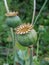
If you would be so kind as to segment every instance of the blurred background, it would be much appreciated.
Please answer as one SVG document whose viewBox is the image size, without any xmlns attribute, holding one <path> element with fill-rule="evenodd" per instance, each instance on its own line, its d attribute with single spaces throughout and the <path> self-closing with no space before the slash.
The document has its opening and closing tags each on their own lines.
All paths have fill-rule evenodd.
<svg viewBox="0 0 49 65">
<path fill-rule="evenodd" d="M 5 25 L 5 21 L 6 17 L 5 16 L 6 10 L 4 5 L 4 1 L 2 0 L 0 0 L 0 65 L 4 65 L 2 64 L 8 62 L 11 64 L 9 65 L 13 65 L 13 57 L 11 51 L 12 53 L 12 45 L 13 47 L 12 42 L 10 34 L 11 36 L 11 34 L 8 27 Z M 36 25 L 35 28 L 38 32 L 39 29 L 41 33 L 42 30 L 43 28 L 44 30 L 44 31 L 41 36 L 39 43 L 40 44 L 39 47 L 39 61 L 41 64 L 42 65 L 49 65 L 49 0 L 48 1 L 41 14 L 38 20 L 35 25 Z M 33 0 L 7 0 L 10 11 L 18 11 L 19 13 L 19 15 L 22 20 L 22 21 L 27 23 L 30 22 L 31 24 L 32 19 L 33 5 Z M 36 15 L 36 17 L 41 8 L 45 0 L 36 0 L 37 2 Z M 25 52 L 26 54 L 26 55 L 28 54 L 24 51 L 27 51 L 25 50 L 27 49 L 22 46 L 18 44 L 17 45 L 16 44 L 17 48 Z M 36 50 L 37 46 L 35 45 L 34 44 L 34 49 L 35 53 L 34 51 L 34 57 L 36 54 Z M 17 61 L 17 65 L 20 65 L 19 62 L 20 61 Z M 46 62 L 42 59 L 46 58 Z M 7 52 L 10 50 L 10 53 Z M 36 65 L 38 65 L 37 62 Z M 42 27 L 42 29 L 41 28 L 39 27 Z M 21 51 L 20 54 L 21 56 Z"/>
</svg>

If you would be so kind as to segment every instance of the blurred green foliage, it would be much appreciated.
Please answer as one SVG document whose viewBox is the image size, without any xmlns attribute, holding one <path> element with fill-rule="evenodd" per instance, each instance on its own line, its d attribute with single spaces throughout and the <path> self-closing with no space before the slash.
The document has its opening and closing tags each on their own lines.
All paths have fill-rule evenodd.
<svg viewBox="0 0 49 65">
<path fill-rule="evenodd" d="M 37 29 L 38 31 L 39 25 L 43 25 L 45 30 L 41 36 L 40 41 L 40 45 L 39 54 L 39 58 L 43 58 L 47 56 L 49 57 L 49 0 L 48 1 L 44 9 L 43 10 L 43 11 L 38 20 L 36 23 L 35 29 Z M 20 16 L 23 22 L 30 22 L 31 24 L 33 10 L 33 0 L 7 0 L 8 2 L 8 4 L 10 11 L 18 11 L 19 12 L 19 16 Z M 7 40 L 8 37 L 10 33 L 6 32 L 9 31 L 9 28 L 4 25 L 3 27 L 3 24 L 5 24 L 5 16 L 6 10 L 4 5 L 4 1 L 2 0 L 0 0 L 0 45 L 2 41 L 3 42 L 4 40 L 4 44 L 3 45 L 7 43 L 7 41 L 9 44 L 9 40 L 8 42 Z M 45 0 L 37 0 L 37 4 L 36 15 L 37 16 L 38 13 Z M 49 65 L 47 62 L 41 61 L 41 65 Z M 26 50 L 18 44 L 17 46 L 19 49 L 23 49 Z M 36 52 L 36 45 L 34 45 L 34 48 Z M 36 65 L 40 64 L 39 63 L 35 61 L 36 63 Z M 9 58 L 10 60 L 11 61 L 11 58 Z M 11 55 L 8 56 L 11 57 Z M 0 64 L 2 62 L 1 60 Z M 36 18 L 37 17 L 35 17 L 35 18 Z M 11 42 L 10 41 L 10 43 L 11 43 Z M 20 47 L 19 48 L 19 46 L 20 46 Z M 22 61 L 21 60 L 21 62 L 22 62 Z M 9 63 L 10 63 L 10 62 L 9 61 Z M 11 63 L 12 63 L 13 62 L 11 62 Z"/>
</svg>

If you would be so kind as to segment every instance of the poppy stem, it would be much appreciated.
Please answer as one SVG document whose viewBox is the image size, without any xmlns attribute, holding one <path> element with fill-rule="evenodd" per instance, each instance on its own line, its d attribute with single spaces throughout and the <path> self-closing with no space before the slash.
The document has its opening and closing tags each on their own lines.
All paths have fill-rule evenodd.
<svg viewBox="0 0 49 65">
<path fill-rule="evenodd" d="M 39 42 L 41 35 L 39 32 L 39 36 L 37 42 L 37 52 L 36 53 L 37 59 L 38 61 L 39 49 Z"/>
<path fill-rule="evenodd" d="M 9 12 L 9 8 L 7 4 L 7 2 L 8 1 L 4 0 L 4 2 L 7 13 Z"/>
<path fill-rule="evenodd" d="M 48 0 L 45 0 L 44 4 L 43 5 L 38 14 L 34 22 L 34 26 L 37 21 L 39 17 L 45 6 Z"/>
<path fill-rule="evenodd" d="M 33 61 L 33 47 L 30 47 L 30 65 L 32 65 Z"/>
<path fill-rule="evenodd" d="M 15 39 L 15 35 L 13 29 L 14 28 L 11 28 L 11 32 L 13 44 L 13 55 L 14 61 L 14 65 L 16 65 L 15 59 L 16 53 L 15 42 L 16 44 Z"/>
<path fill-rule="evenodd" d="M 32 19 L 32 23 L 33 25 L 34 21 L 36 10 L 36 0 L 32 0 L 34 1 L 34 5 L 33 14 Z"/>
</svg>

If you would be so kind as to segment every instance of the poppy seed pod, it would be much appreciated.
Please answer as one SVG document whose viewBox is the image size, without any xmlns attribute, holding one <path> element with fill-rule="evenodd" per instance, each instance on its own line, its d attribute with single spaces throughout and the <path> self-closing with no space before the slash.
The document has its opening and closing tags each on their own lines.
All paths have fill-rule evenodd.
<svg viewBox="0 0 49 65">
<path fill-rule="evenodd" d="M 10 27 L 14 28 L 21 24 L 21 20 L 19 16 L 17 16 L 18 12 L 11 12 L 4 14 L 7 16 L 6 20 L 6 24 Z"/>
<path fill-rule="evenodd" d="M 19 43 L 24 46 L 29 47 L 31 45 L 36 43 L 37 39 L 37 32 L 33 29 L 31 24 L 27 23 L 29 24 L 23 24 L 17 27 L 15 32 L 16 34 L 16 38 Z"/>
</svg>

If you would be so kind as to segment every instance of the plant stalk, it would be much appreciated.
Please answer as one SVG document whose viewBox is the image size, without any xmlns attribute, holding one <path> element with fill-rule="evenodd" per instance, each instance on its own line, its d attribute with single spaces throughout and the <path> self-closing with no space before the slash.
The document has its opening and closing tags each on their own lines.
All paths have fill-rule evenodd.
<svg viewBox="0 0 49 65">
<path fill-rule="evenodd" d="M 39 49 L 39 41 L 41 36 L 40 32 L 39 35 L 37 43 L 37 52 L 36 53 L 37 59 L 38 61 Z"/>
<path fill-rule="evenodd" d="M 33 54 L 33 47 L 30 47 L 30 65 L 32 65 L 33 56 L 32 52 Z"/>
<path fill-rule="evenodd" d="M 13 53 L 14 61 L 14 65 L 16 65 L 15 59 L 16 53 L 15 42 L 16 44 L 15 39 L 15 35 L 13 29 L 14 28 L 11 28 L 11 32 L 13 44 Z"/>
<path fill-rule="evenodd" d="M 42 7 L 39 12 L 39 13 L 36 18 L 34 24 L 34 26 L 37 21 L 39 17 L 45 6 L 48 0 L 45 0 L 45 1 Z"/>
<path fill-rule="evenodd" d="M 35 16 L 36 10 L 36 0 L 32 0 L 34 1 L 34 6 L 33 13 L 32 20 L 32 24 L 33 24 Z"/>
<path fill-rule="evenodd" d="M 38 61 L 38 57 L 39 49 L 39 41 L 38 39 L 37 46 L 37 54 L 36 52 L 37 59 Z"/>
<path fill-rule="evenodd" d="M 4 0 L 4 2 L 7 13 L 9 12 L 9 8 L 8 7 L 7 2 L 8 1 Z"/>
</svg>

